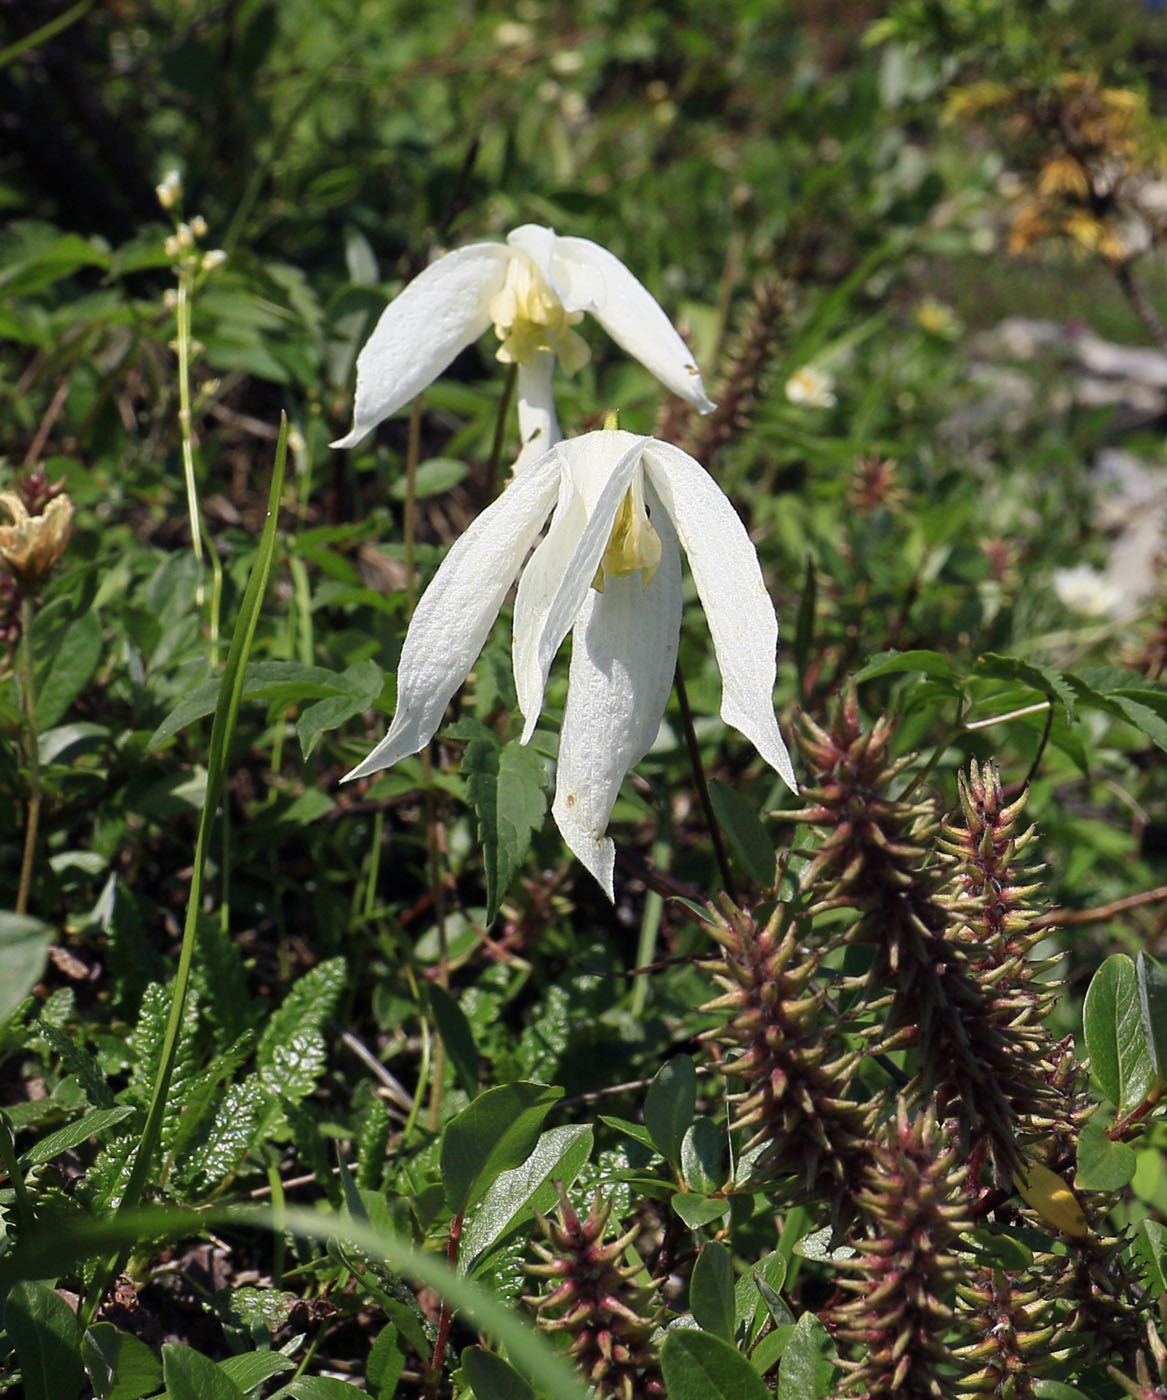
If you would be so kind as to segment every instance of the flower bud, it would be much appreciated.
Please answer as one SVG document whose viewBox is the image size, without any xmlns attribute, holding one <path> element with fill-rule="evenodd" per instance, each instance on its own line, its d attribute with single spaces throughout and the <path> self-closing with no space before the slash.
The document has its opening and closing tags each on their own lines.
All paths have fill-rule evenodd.
<svg viewBox="0 0 1167 1400">
<path fill-rule="evenodd" d="M 24 503 L 15 492 L 0 492 L 0 501 L 13 519 L 10 525 L 0 525 L 0 560 L 27 591 L 35 591 L 45 582 L 62 556 L 69 539 L 74 509 L 70 498 L 63 494 L 49 500 L 40 514 L 30 515 Z"/>
</svg>

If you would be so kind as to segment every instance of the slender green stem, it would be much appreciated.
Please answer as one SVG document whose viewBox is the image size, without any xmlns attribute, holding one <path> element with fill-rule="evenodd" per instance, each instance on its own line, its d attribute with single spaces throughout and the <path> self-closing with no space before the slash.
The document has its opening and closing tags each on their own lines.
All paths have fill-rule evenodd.
<svg viewBox="0 0 1167 1400">
<path fill-rule="evenodd" d="M 0 51 L 0 69 L 9 65 L 31 50 L 42 45 L 82 18 L 93 5 L 94 0 L 80 0 L 74 6 Z"/>
<path fill-rule="evenodd" d="M 692 714 L 680 665 L 678 660 L 674 678 L 674 686 L 681 714 L 684 735 L 700 803 L 705 816 L 725 892 L 732 900 L 736 900 L 735 887 L 720 827 L 714 811 L 693 723 Z"/>
<path fill-rule="evenodd" d="M 15 1149 L 15 1143 L 8 1116 L 0 1110 L 0 1160 L 10 1181 L 14 1193 L 17 1221 L 25 1239 L 35 1226 L 35 1207 L 21 1171 Z"/>
<path fill-rule="evenodd" d="M 635 966 L 641 970 L 634 978 L 629 1014 L 636 1020 L 642 1016 L 647 1002 L 651 975 L 649 969 L 655 958 L 655 949 L 663 907 L 663 898 L 658 890 L 650 888 L 646 896 L 639 932 Z M 667 805 L 652 850 L 652 863 L 658 869 L 666 869 L 672 849 L 667 829 L 669 819 Z"/>
<path fill-rule="evenodd" d="M 40 775 L 38 726 L 36 708 L 35 671 L 33 648 L 33 633 L 35 606 L 33 599 L 26 594 L 22 597 L 20 658 L 21 692 L 25 723 L 25 743 L 29 788 L 24 845 L 15 913 L 25 914 L 28 907 L 33 871 L 42 797 Z"/>
<path fill-rule="evenodd" d="M 496 493 L 498 471 L 510 405 L 516 384 L 518 367 L 517 363 L 511 363 L 505 381 L 496 421 L 487 473 L 486 490 L 487 503 L 493 500 Z"/>
</svg>

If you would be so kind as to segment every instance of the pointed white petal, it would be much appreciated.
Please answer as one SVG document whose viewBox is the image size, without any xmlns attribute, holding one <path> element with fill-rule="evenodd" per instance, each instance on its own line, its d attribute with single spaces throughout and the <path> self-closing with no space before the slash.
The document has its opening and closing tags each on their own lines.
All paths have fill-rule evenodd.
<svg viewBox="0 0 1167 1400">
<path fill-rule="evenodd" d="M 473 244 L 444 255 L 415 277 L 386 308 L 358 357 L 353 427 L 347 435 L 331 444 L 335 448 L 353 447 L 377 424 L 403 406 L 442 373 L 458 353 L 484 333 L 491 323 L 489 301 L 503 286 L 509 253 L 503 244 Z"/>
<path fill-rule="evenodd" d="M 555 408 L 553 381 L 556 358 L 550 351 L 539 351 L 531 363 L 519 363 L 517 377 L 518 414 L 521 449 L 513 468 L 516 473 L 563 439 Z"/>
<path fill-rule="evenodd" d="M 544 281 L 551 285 L 551 264 L 555 246 L 558 240 L 554 230 L 548 227 L 535 224 L 525 224 L 511 231 L 507 237 L 507 244 L 528 256 L 539 271 Z"/>
<path fill-rule="evenodd" d="M 550 284 L 568 311 L 581 310 L 593 313 L 610 336 L 655 375 L 670 390 L 694 405 L 701 413 L 709 413 L 715 406 L 708 396 L 692 355 L 659 303 L 614 254 L 588 239 L 561 236 L 555 240 Z"/>
<path fill-rule="evenodd" d="M 601 430 L 561 442 L 553 451 L 582 498 L 587 518 L 569 555 L 559 554 L 559 568 L 552 567 L 553 554 L 547 556 L 546 568 L 555 589 L 545 601 L 532 589 L 529 611 L 523 610 L 524 649 L 523 664 L 526 703 L 523 742 L 528 741 L 542 707 L 544 690 L 552 660 L 583 607 L 609 539 L 617 509 L 638 467 L 646 439 L 623 432 Z M 540 470 L 546 458 L 540 458 L 535 466 Z M 570 545 L 569 533 L 565 530 L 563 538 Z"/>
<path fill-rule="evenodd" d="M 345 775 L 345 780 L 368 776 L 423 748 L 436 730 L 451 697 L 463 683 L 482 648 L 504 598 L 551 509 L 557 489 L 558 466 L 548 457 L 517 478 L 453 545 L 418 604 L 406 636 L 397 673 L 397 708 L 387 735 L 361 763 Z"/>
<path fill-rule="evenodd" d="M 656 737 L 674 675 L 681 613 L 680 561 L 676 537 L 662 509 L 658 516 L 649 487 L 650 508 L 662 542 L 662 564 L 646 589 L 638 575 L 609 580 L 603 594 L 591 592 L 574 627 L 568 694 L 561 733 L 553 814 L 567 845 L 613 899 L 614 843 L 604 834 L 626 772 L 644 756 Z"/>
<path fill-rule="evenodd" d="M 644 452 L 645 470 L 674 523 L 688 560 L 707 619 L 723 681 L 721 717 L 751 740 L 760 753 L 794 792 L 798 790 L 790 756 L 779 730 L 773 704 L 778 625 L 753 544 L 732 506 L 701 465 L 675 446 L 654 440 Z"/>
</svg>

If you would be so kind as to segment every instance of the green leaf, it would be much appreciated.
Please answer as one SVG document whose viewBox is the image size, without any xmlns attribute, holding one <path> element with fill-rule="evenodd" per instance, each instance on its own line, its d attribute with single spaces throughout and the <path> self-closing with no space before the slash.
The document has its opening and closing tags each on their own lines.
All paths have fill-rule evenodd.
<svg viewBox="0 0 1167 1400">
<path fill-rule="evenodd" d="M 503 1358 L 480 1347 L 468 1347 L 461 1353 L 461 1368 L 474 1393 L 475 1400 L 535 1400 L 534 1392 L 524 1379 Z"/>
<path fill-rule="evenodd" d="M 342 693 L 318 700 L 303 711 L 297 722 L 296 728 L 303 757 L 307 759 L 323 735 L 339 727 L 355 716 L 371 708 L 381 695 L 384 688 L 385 676 L 380 666 L 369 658 L 350 665 L 336 680 Z"/>
<path fill-rule="evenodd" d="M 8 911 L 0 911 L 0 1025 L 20 1007 L 42 976 L 49 948 L 56 938 L 55 930 L 38 919 Z"/>
<path fill-rule="evenodd" d="M 218 1363 L 218 1369 L 244 1392 L 251 1392 L 271 1377 L 295 1368 L 295 1362 L 278 1351 L 265 1350 L 245 1352 L 226 1358 Z"/>
<path fill-rule="evenodd" d="M 1096 1113 L 1082 1128 L 1078 1138 L 1075 1187 L 1084 1190 L 1108 1191 L 1121 1189 L 1133 1178 L 1137 1165 L 1136 1153 L 1128 1144 L 1111 1140 L 1107 1137 L 1105 1121 Z"/>
<path fill-rule="evenodd" d="M 817 575 L 813 556 L 808 552 L 806 556 L 804 576 L 797 616 L 793 652 L 800 683 L 805 676 L 812 651 L 816 615 Z"/>
<path fill-rule="evenodd" d="M 1067 719 L 1072 722 L 1076 719 L 1076 710 L 1074 690 L 1062 673 L 1051 668 L 1018 659 L 993 653 L 985 653 L 977 658 L 977 676 L 1020 682 L 1045 695 L 1052 701 L 1060 703 Z"/>
<path fill-rule="evenodd" d="M 151 1395 L 160 1388 L 163 1378 L 162 1367 L 148 1346 L 139 1338 L 121 1331 L 108 1322 L 96 1322 L 86 1331 L 82 1343 L 82 1352 L 85 1368 L 97 1400 L 136 1400 Z"/>
<path fill-rule="evenodd" d="M 761 822 L 756 811 L 746 799 L 734 789 L 716 779 L 708 779 L 708 787 L 715 817 L 750 879 L 765 889 L 772 889 L 776 878 L 776 857 L 774 844 Z"/>
<path fill-rule="evenodd" d="M 379 1333 L 369 1353 L 366 1365 L 366 1379 L 372 1395 L 378 1400 L 392 1400 L 405 1364 L 406 1354 L 397 1329 L 392 1323 L 386 1323 Z"/>
<path fill-rule="evenodd" d="M 487 892 L 486 923 L 492 922 L 514 875 L 529 849 L 532 832 L 542 827 L 546 813 L 544 761 L 534 748 L 513 741 L 500 748 L 497 734 L 468 716 L 449 728 L 450 736 L 469 740 L 459 770 L 466 779 L 468 798 L 474 806 L 483 847 Z"/>
<path fill-rule="evenodd" d="M 546 1212 L 556 1200 L 555 1181 L 569 1188 L 590 1156 L 593 1143 L 593 1129 L 588 1123 L 557 1127 L 542 1133 L 531 1155 L 517 1167 L 501 1173 L 486 1192 L 463 1233 L 459 1262 L 459 1272 L 472 1272 L 476 1262 L 500 1240 L 536 1210 Z"/>
<path fill-rule="evenodd" d="M 478 1088 L 479 1058 L 470 1024 L 455 999 L 437 983 L 430 983 L 428 990 L 431 1012 L 440 1037 L 453 1066 L 458 1083 L 468 1096 L 473 1098 Z"/>
<path fill-rule="evenodd" d="M 1083 1029 L 1093 1077 L 1105 1097 L 1124 1115 L 1143 1102 L 1156 1077 L 1145 1032 L 1135 965 L 1127 955 L 1118 953 L 1108 958 L 1094 975 L 1086 993 L 1083 1015 Z"/>
<path fill-rule="evenodd" d="M 911 650 L 903 652 L 890 651 L 876 655 L 855 677 L 856 682 L 862 682 L 884 675 L 908 672 L 925 674 L 935 680 L 948 682 L 954 690 L 962 684 L 947 658 L 936 652 L 928 650 Z"/>
<path fill-rule="evenodd" d="M 20 1364 L 26 1400 L 76 1400 L 85 1379 L 80 1355 L 82 1332 L 76 1316 L 68 1304 L 47 1282 L 19 1282 L 11 1291 L 4 1306 L 4 1326 Z"/>
<path fill-rule="evenodd" d="M 835 1371 L 833 1345 L 825 1329 L 812 1313 L 804 1313 L 798 1320 L 794 1332 L 783 1353 L 778 1382 L 778 1400 L 817 1400 L 831 1393 Z"/>
<path fill-rule="evenodd" d="M 101 620 L 95 610 L 86 610 L 70 624 L 59 639 L 43 675 L 38 681 L 36 710 L 38 730 L 44 732 L 59 723 L 74 700 L 91 678 L 100 659 L 103 640 Z"/>
<path fill-rule="evenodd" d="M 489 1089 L 447 1124 L 441 1138 L 440 1166 L 447 1205 L 453 1214 L 462 1215 L 488 1190 L 501 1173 L 523 1164 L 534 1149 L 544 1118 L 563 1093 L 562 1088 L 521 1081 Z"/>
<path fill-rule="evenodd" d="M 708 1195 L 722 1188 L 728 1179 L 728 1163 L 726 1159 L 726 1142 L 724 1130 L 707 1117 L 696 1118 L 686 1132 L 681 1145 L 680 1162 L 681 1179 L 691 1191 Z"/>
<path fill-rule="evenodd" d="M 689 1289 L 690 1308 L 700 1328 L 732 1343 L 735 1323 L 733 1261 L 728 1249 L 718 1241 L 709 1241 L 700 1252 L 693 1267 Z"/>
<path fill-rule="evenodd" d="M 1141 950 L 1136 957 L 1136 973 L 1143 1030 L 1157 1084 L 1162 1086 L 1167 1076 L 1167 974 L 1158 962 Z"/>
<path fill-rule="evenodd" d="M 414 497 L 419 499 L 444 493 L 459 484 L 467 476 L 468 468 L 461 460 L 447 458 L 432 458 L 418 463 L 415 476 Z M 390 484 L 389 493 L 396 500 L 405 501 L 408 485 L 406 478 L 402 473 Z"/>
<path fill-rule="evenodd" d="M 1147 1287 L 1155 1294 L 1167 1293 L 1167 1226 L 1147 1217 L 1136 1225 L 1133 1232 L 1135 1248 L 1145 1261 Z"/>
<path fill-rule="evenodd" d="M 738 1277 L 735 1287 L 735 1327 L 744 1328 L 746 1342 L 752 1341 L 769 1312 L 777 1326 L 794 1321 L 779 1293 L 785 1280 L 787 1269 L 786 1259 L 775 1250 L 762 1258 L 747 1272 Z"/>
<path fill-rule="evenodd" d="M 661 1352 L 662 1373 L 670 1400 L 770 1400 L 770 1392 L 745 1357 L 726 1341 L 709 1333 L 688 1328 L 674 1328 L 666 1335 Z"/>
<path fill-rule="evenodd" d="M 692 1056 L 679 1054 L 667 1061 L 657 1073 L 647 1093 L 644 1108 L 644 1120 L 655 1146 L 675 1169 L 679 1166 L 681 1149 L 685 1134 L 693 1120 L 696 1103 L 696 1071 Z"/>
<path fill-rule="evenodd" d="M 40 1140 L 21 1155 L 20 1162 L 26 1167 L 46 1162 L 78 1145 L 90 1137 L 99 1135 L 107 1128 L 134 1114 L 135 1110 L 131 1104 L 95 1110 Z"/>
<path fill-rule="evenodd" d="M 1040 1379 L 1034 1382 L 1034 1394 L 1037 1400 L 1093 1400 L 1092 1396 L 1083 1391 L 1059 1381 L 1047 1379 Z"/>
<path fill-rule="evenodd" d="M 298 1034 L 319 1030 L 333 1013 L 347 979 L 347 966 L 344 957 L 334 957 L 319 964 L 298 978 L 286 995 L 279 1008 L 269 1017 L 256 1052 L 256 1064 L 261 1069 L 274 1064 L 280 1048 Z"/>
<path fill-rule="evenodd" d="M 288 1400 L 360 1400 L 362 1393 L 355 1383 L 351 1383 L 331 1377 L 311 1376 L 305 1375 L 296 1378 L 271 1396 L 271 1400 L 279 1400 L 279 1397 L 288 1397 Z"/>
<path fill-rule="evenodd" d="M 699 1193 L 687 1192 L 676 1192 L 670 1198 L 670 1203 L 674 1211 L 689 1229 L 697 1230 L 726 1216 L 729 1210 L 729 1202 L 723 1197 L 707 1197 Z"/>
<path fill-rule="evenodd" d="M 163 1377 L 167 1390 L 161 1400 L 246 1400 L 246 1393 L 219 1366 L 193 1348 L 167 1342 L 162 1348 Z"/>
</svg>

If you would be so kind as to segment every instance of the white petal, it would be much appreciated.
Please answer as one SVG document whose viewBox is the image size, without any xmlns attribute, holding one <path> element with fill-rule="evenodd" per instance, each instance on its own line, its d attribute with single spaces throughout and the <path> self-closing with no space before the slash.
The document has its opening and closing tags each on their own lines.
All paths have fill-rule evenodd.
<svg viewBox="0 0 1167 1400">
<path fill-rule="evenodd" d="M 504 598 L 551 509 L 557 488 L 558 464 L 548 457 L 517 478 L 453 545 L 418 604 L 406 636 L 397 673 L 397 708 L 387 735 L 361 763 L 345 775 L 345 780 L 368 776 L 423 748 L 436 730 L 452 695 L 463 683 L 484 644 Z"/>
<path fill-rule="evenodd" d="M 600 430 L 562 442 L 536 464 L 539 469 L 552 455 L 570 475 L 587 511 L 587 521 L 579 532 L 570 554 L 547 555 L 546 573 L 531 590 L 522 621 L 523 668 L 526 703 L 523 742 L 528 741 L 542 707 L 545 684 L 552 660 L 585 603 L 609 539 L 618 507 L 637 469 L 647 439 L 618 431 Z M 555 590 L 546 598 L 547 578 Z M 564 541 L 570 546 L 569 532 L 564 531 Z"/>
<path fill-rule="evenodd" d="M 556 413 L 553 388 L 553 379 L 556 361 L 555 355 L 548 351 L 538 351 L 533 363 L 519 363 L 517 377 L 518 414 L 521 449 L 512 469 L 517 472 L 563 439 Z"/>
<path fill-rule="evenodd" d="M 386 308 L 358 357 L 353 429 L 347 435 L 331 444 L 335 448 L 353 447 L 377 424 L 403 406 L 442 373 L 458 353 L 484 333 L 491 323 L 488 302 L 502 287 L 509 255 L 505 245 L 484 243 L 466 246 L 441 257 L 412 280 Z"/>
<path fill-rule="evenodd" d="M 658 302 L 614 254 L 588 239 L 561 236 L 555 240 L 550 284 L 568 311 L 583 310 L 595 315 L 610 336 L 654 374 L 668 388 L 706 414 L 716 407 L 708 396 L 691 353 Z"/>
<path fill-rule="evenodd" d="M 536 266 L 544 280 L 551 287 L 551 264 L 555 246 L 558 240 L 552 228 L 535 224 L 525 224 L 511 231 L 507 237 L 507 244 L 527 255 Z"/>
<path fill-rule="evenodd" d="M 645 470 L 674 523 L 688 560 L 707 618 L 723 682 L 721 717 L 751 740 L 760 753 L 794 792 L 797 785 L 790 756 L 779 730 L 773 704 L 778 624 L 753 545 L 732 506 L 700 464 L 675 446 L 654 440 L 644 452 Z"/>
<path fill-rule="evenodd" d="M 613 899 L 614 845 L 604 834 L 626 772 L 641 759 L 655 740 L 674 675 L 681 613 L 680 563 L 676 537 L 650 486 L 647 492 L 652 517 L 662 541 L 662 563 L 646 589 L 638 575 L 608 580 L 603 595 L 592 590 L 574 627 L 568 694 L 561 733 L 553 814 L 567 845 Z"/>
</svg>

